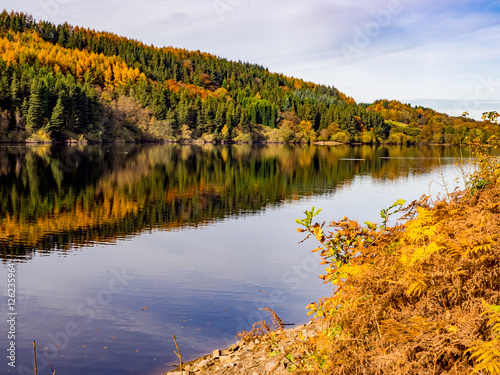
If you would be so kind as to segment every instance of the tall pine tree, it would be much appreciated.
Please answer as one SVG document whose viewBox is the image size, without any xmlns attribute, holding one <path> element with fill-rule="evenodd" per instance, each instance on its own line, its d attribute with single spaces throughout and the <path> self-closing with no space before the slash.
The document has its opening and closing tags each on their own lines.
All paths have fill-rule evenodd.
<svg viewBox="0 0 500 375">
<path fill-rule="evenodd" d="M 42 127 L 43 123 L 43 106 L 41 94 L 41 85 L 36 79 L 31 86 L 31 91 L 28 104 L 28 110 L 26 118 L 26 126 L 28 130 L 36 130 Z"/>
<path fill-rule="evenodd" d="M 64 108 L 63 103 L 61 97 L 59 97 L 56 104 L 54 108 L 49 122 L 47 128 L 52 134 L 52 138 L 57 138 L 64 126 Z"/>
</svg>

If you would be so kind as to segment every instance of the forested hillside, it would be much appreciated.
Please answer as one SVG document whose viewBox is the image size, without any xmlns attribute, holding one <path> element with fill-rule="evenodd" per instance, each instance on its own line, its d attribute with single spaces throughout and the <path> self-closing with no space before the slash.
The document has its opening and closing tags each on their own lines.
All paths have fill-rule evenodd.
<svg viewBox="0 0 500 375">
<path fill-rule="evenodd" d="M 28 14 L 3 11 L 0 15 L 0 141 L 46 141 L 55 140 L 93 142 L 115 141 L 167 140 L 180 141 L 291 142 L 329 141 L 373 143 L 378 142 L 411 143 L 416 141 L 435 142 L 455 142 L 459 137 L 446 136 L 456 124 L 447 117 L 441 122 L 430 119 L 425 124 L 417 121 L 402 124 L 384 121 L 384 117 L 393 120 L 392 104 L 359 105 L 337 89 L 270 72 L 264 67 L 249 63 L 235 62 L 197 51 L 193 52 L 170 47 L 159 48 L 109 33 L 35 20 Z M 438 140 L 434 128 L 426 129 L 434 125 L 445 129 Z M 468 130 L 473 123 L 463 118 L 464 125 Z"/>
<path fill-rule="evenodd" d="M 117 140 L 149 140 L 158 139 L 187 140 L 201 138 L 205 140 L 276 141 L 308 141 L 316 138 L 316 131 L 336 123 L 342 136 L 353 138 L 365 130 L 371 130 L 373 138 L 385 138 L 389 130 L 381 115 L 359 107 L 353 101 L 334 88 L 323 86 L 273 73 L 258 65 L 228 61 L 208 54 L 172 48 L 158 48 L 112 34 L 70 26 L 35 21 L 28 15 L 4 11 L 0 16 L 0 106 L 2 110 L 0 136 L 2 140 L 39 139 L 69 139 L 94 141 Z"/>
<path fill-rule="evenodd" d="M 467 113 L 460 117 L 455 117 L 426 108 L 419 106 L 412 107 L 410 104 L 404 104 L 398 101 L 379 100 L 367 107 L 368 111 L 373 111 L 381 114 L 386 121 L 391 127 L 390 135 L 387 140 L 388 143 L 433 143 L 440 144 L 445 143 L 462 144 L 466 144 L 470 142 L 474 139 L 478 139 L 483 143 L 494 143 L 496 138 L 500 133 L 500 127 L 497 122 L 498 114 L 495 112 L 488 112 L 483 114 L 483 121 L 475 121 L 467 117 Z"/>
</svg>

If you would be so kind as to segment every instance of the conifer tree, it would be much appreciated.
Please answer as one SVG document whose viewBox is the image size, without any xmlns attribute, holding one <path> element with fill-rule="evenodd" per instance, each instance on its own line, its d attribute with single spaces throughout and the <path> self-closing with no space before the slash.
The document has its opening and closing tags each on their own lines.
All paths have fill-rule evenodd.
<svg viewBox="0 0 500 375">
<path fill-rule="evenodd" d="M 28 115 L 29 107 L 28 101 L 27 98 L 24 98 L 21 107 L 21 114 L 23 118 L 23 122 L 26 123 L 26 119 Z"/>
<path fill-rule="evenodd" d="M 12 80 L 10 89 L 11 93 L 11 100 L 12 106 L 14 109 L 21 104 L 20 95 L 20 85 L 16 72 L 14 72 Z"/>
<path fill-rule="evenodd" d="M 231 108 L 227 110 L 226 115 L 226 119 L 225 123 L 228 128 L 228 129 L 232 129 L 234 125 L 233 123 L 234 109 Z"/>
<path fill-rule="evenodd" d="M 28 129 L 35 130 L 40 128 L 43 124 L 43 104 L 41 94 L 41 86 L 39 82 L 35 80 L 32 84 L 28 107 L 29 105 L 26 120 L 26 126 Z"/>
<path fill-rule="evenodd" d="M 52 114 L 49 122 L 47 126 L 48 130 L 53 133 L 57 134 L 60 133 L 63 128 L 64 124 L 64 108 L 63 104 L 62 99 L 63 98 L 59 97 L 55 106 L 52 112 Z"/>
<path fill-rule="evenodd" d="M 0 107 L 2 110 L 5 109 L 9 109 L 11 105 L 11 92 L 10 87 L 7 76 L 3 76 L 0 80 Z"/>
<path fill-rule="evenodd" d="M 215 114 L 214 124 L 216 129 L 217 133 L 219 133 L 223 126 L 223 112 L 222 105 L 219 105 Z"/>
</svg>

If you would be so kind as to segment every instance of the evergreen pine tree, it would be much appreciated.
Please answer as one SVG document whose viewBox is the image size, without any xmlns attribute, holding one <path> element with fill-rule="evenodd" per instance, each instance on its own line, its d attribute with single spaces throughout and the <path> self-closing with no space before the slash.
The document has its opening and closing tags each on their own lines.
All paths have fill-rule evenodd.
<svg viewBox="0 0 500 375">
<path fill-rule="evenodd" d="M 87 97 L 84 92 L 83 92 L 79 90 L 77 97 L 77 127 L 79 131 L 85 131 L 89 124 L 88 117 L 88 101 Z"/>
<path fill-rule="evenodd" d="M 43 124 L 43 105 L 41 95 L 41 87 L 40 82 L 34 81 L 31 87 L 31 91 L 28 106 L 29 106 L 26 118 L 26 127 L 31 130 L 35 130 L 40 128 Z"/>
<path fill-rule="evenodd" d="M 11 105 L 11 92 L 10 87 L 7 76 L 3 76 L 0 80 L 0 106 L 1 110 L 10 109 Z"/>
<path fill-rule="evenodd" d="M 64 108 L 63 103 L 61 97 L 59 97 L 57 101 L 56 105 L 53 110 L 52 113 L 50 120 L 47 126 L 48 130 L 53 133 L 60 133 L 63 128 L 64 124 Z"/>
<path fill-rule="evenodd" d="M 219 105 L 216 112 L 214 122 L 215 127 L 217 135 L 219 133 L 223 126 L 223 110 L 221 105 Z"/>
<path fill-rule="evenodd" d="M 247 127 L 248 124 L 250 120 L 249 117 L 248 112 L 246 110 L 242 110 L 240 118 L 240 122 L 239 122 L 243 127 Z"/>
<path fill-rule="evenodd" d="M 16 119 L 19 115 L 19 107 L 21 103 L 20 96 L 20 88 L 19 83 L 16 72 L 14 72 L 10 86 L 10 103 L 11 101 L 10 113 L 9 130 L 14 130 L 16 126 Z M 18 112 L 18 116 L 16 116 L 16 111 Z"/>
<path fill-rule="evenodd" d="M 284 112 L 289 111 L 290 111 L 292 107 L 290 101 L 289 97 L 287 96 L 286 95 L 283 106 L 283 110 Z"/>
<path fill-rule="evenodd" d="M 29 104 L 27 99 L 25 98 L 24 97 L 21 107 L 21 114 L 24 120 L 25 123 L 27 118 L 29 110 Z"/>
<path fill-rule="evenodd" d="M 21 104 L 20 95 L 20 84 L 18 79 L 17 78 L 17 74 L 14 72 L 12 80 L 10 89 L 11 93 L 11 99 L 12 107 L 14 108 L 20 105 Z"/>
<path fill-rule="evenodd" d="M 270 122 L 271 123 L 267 124 L 273 128 L 276 128 L 277 118 L 278 120 L 279 114 L 277 108 L 273 107 L 271 110 Z"/>
<path fill-rule="evenodd" d="M 64 47 L 66 47 L 66 44 L 68 40 L 68 31 L 65 26 L 59 26 L 58 29 L 58 44 Z"/>
<path fill-rule="evenodd" d="M 226 113 L 226 119 L 225 123 L 228 128 L 228 129 L 232 129 L 234 125 L 233 117 L 234 115 L 234 110 L 233 108 L 229 108 Z"/>
</svg>

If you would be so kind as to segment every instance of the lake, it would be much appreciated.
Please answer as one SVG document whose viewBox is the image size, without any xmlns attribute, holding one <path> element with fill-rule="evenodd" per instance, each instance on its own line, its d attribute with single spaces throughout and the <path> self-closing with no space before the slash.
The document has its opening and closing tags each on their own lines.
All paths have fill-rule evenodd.
<svg viewBox="0 0 500 375">
<path fill-rule="evenodd" d="M 340 219 L 345 216 L 361 221 L 380 221 L 379 212 L 400 198 L 411 201 L 425 194 L 445 194 L 444 180 L 449 192 L 462 183 L 460 161 L 468 158 L 467 152 L 454 147 L 297 146 L 279 145 L 256 146 L 174 145 L 145 145 L 125 144 L 97 146 L 0 146 L 0 245 L 2 264 L 0 270 L 2 327 L 0 341 L 2 349 L 10 347 L 8 319 L 15 317 L 15 369 L 3 353 L 1 364 L 4 373 L 33 374 L 33 340 L 37 343 L 38 374 L 52 374 L 51 367 L 57 368 L 57 374 L 162 374 L 178 362 L 172 335 L 176 335 L 184 361 L 234 344 L 237 331 L 249 330 L 254 322 L 272 317 L 259 309 L 269 306 L 286 323 L 302 324 L 308 321 L 306 305 L 332 292 L 318 277 L 322 271 L 317 255 L 310 252 L 317 245 L 312 239 L 300 244 L 303 236 L 297 233 L 295 219 L 303 217 L 302 211 L 313 207 L 324 208 L 317 221 Z M 11 263 L 15 264 L 15 303 L 9 303 L 7 281 Z"/>
</svg>

